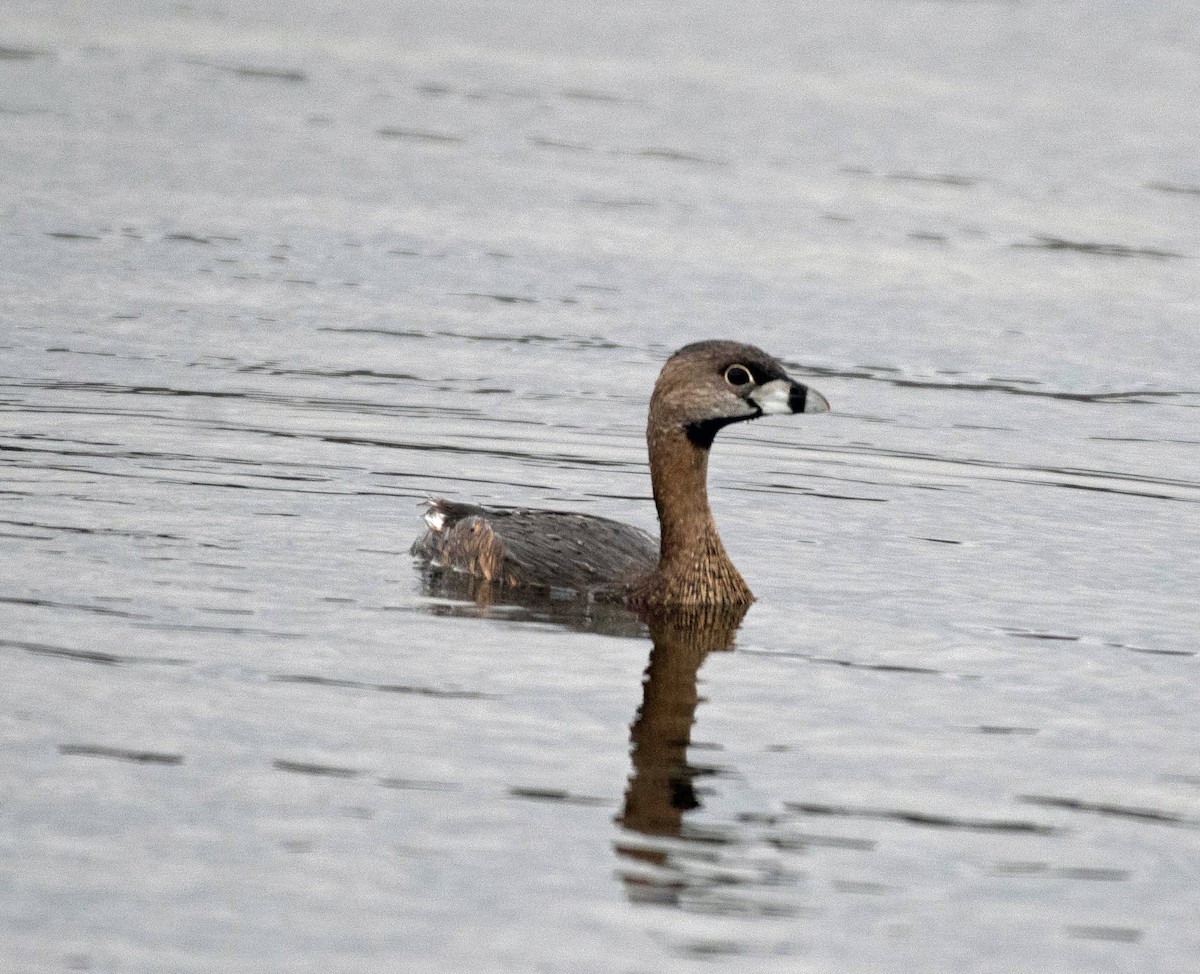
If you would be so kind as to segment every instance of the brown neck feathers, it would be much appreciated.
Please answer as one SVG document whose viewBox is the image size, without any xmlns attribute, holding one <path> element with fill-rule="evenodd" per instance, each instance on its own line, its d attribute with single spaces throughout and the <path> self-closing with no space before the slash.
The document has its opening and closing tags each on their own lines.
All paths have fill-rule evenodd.
<svg viewBox="0 0 1200 974">
<path fill-rule="evenodd" d="M 659 565 L 635 594 L 635 600 L 646 605 L 687 604 L 747 604 L 754 600 L 751 592 L 725 551 L 713 519 L 707 496 L 708 449 L 695 444 L 680 425 L 656 421 L 653 409 L 647 434 L 653 490 L 659 517 L 661 536 Z"/>
</svg>

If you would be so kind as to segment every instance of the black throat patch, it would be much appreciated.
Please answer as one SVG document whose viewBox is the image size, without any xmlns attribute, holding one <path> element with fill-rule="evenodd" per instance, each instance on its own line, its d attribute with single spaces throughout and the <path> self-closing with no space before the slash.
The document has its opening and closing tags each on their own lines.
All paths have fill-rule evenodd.
<svg viewBox="0 0 1200 974">
<path fill-rule="evenodd" d="M 707 450 L 711 448 L 716 436 L 719 430 L 730 424 L 755 418 L 761 414 L 761 410 L 745 416 L 713 418 L 686 425 L 685 432 L 690 442 L 698 448 Z"/>
</svg>

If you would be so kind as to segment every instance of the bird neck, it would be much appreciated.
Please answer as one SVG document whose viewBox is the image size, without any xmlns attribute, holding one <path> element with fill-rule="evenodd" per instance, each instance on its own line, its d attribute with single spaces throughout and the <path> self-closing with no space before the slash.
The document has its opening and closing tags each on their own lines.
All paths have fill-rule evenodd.
<svg viewBox="0 0 1200 974">
<path fill-rule="evenodd" d="M 653 574 L 647 600 L 651 603 L 749 603 L 754 598 L 723 547 L 709 504 L 707 493 L 708 449 L 693 443 L 682 426 L 651 422 L 647 434 L 652 486 L 660 523 L 660 555 L 658 567 Z"/>
</svg>

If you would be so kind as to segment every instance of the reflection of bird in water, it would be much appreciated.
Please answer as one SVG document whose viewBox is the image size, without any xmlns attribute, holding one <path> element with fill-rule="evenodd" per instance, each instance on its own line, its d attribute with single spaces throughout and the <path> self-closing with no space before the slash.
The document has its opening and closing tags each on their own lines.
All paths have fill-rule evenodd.
<svg viewBox="0 0 1200 974">
<path fill-rule="evenodd" d="M 748 604 L 646 607 L 635 613 L 618 604 L 578 597 L 560 597 L 531 588 L 508 588 L 480 578 L 430 567 L 422 576 L 424 592 L 434 600 L 426 608 L 433 613 L 549 623 L 576 630 L 623 637 L 642 636 L 648 627 L 653 643 L 643 678 L 643 698 L 630 728 L 630 773 L 621 812 L 616 819 L 625 831 L 615 850 L 628 863 L 620 876 L 630 899 L 639 902 L 675 903 L 691 885 L 682 866 L 679 852 L 640 840 L 696 837 L 684 824 L 687 813 L 702 806 L 694 779 L 710 771 L 688 762 L 688 752 L 698 701 L 698 672 L 709 652 L 731 649 Z M 666 866 L 668 879 L 654 874 Z"/>
<path fill-rule="evenodd" d="M 788 377 L 781 363 L 756 347 L 727 341 L 705 341 L 681 348 L 665 363 L 651 395 L 647 431 L 652 484 L 661 530 L 660 543 L 636 528 L 604 518 L 566 512 L 491 509 L 439 499 L 431 500 L 425 519 L 429 529 L 412 546 L 412 553 L 437 566 L 458 570 L 507 587 L 562 588 L 601 593 L 636 607 L 668 605 L 748 604 L 754 597 L 722 546 L 707 498 L 707 460 L 715 435 L 724 426 L 764 415 L 828 411 L 825 397 Z"/>
<path fill-rule="evenodd" d="M 479 577 L 433 566 L 425 566 L 420 576 L 421 592 L 431 600 L 423 606 L 425 612 L 439 616 L 486 618 L 547 623 L 571 630 L 627 638 L 643 638 L 646 633 L 646 623 L 620 603 L 590 599 L 584 594 L 557 592 L 534 588 L 509 588 Z"/>
<path fill-rule="evenodd" d="M 700 806 L 693 780 L 704 771 L 688 763 L 687 754 L 698 701 L 697 679 L 699 669 L 709 652 L 729 649 L 747 606 L 705 606 L 647 615 L 653 644 L 643 683 L 643 700 L 630 730 L 632 769 L 619 822 L 628 830 L 652 837 L 680 837 L 683 833 L 684 814 Z M 635 900 L 672 898 L 671 888 L 629 872 L 623 878 L 630 896 Z M 663 850 L 619 842 L 617 852 L 624 857 L 657 866 L 664 865 L 668 854 Z"/>
</svg>

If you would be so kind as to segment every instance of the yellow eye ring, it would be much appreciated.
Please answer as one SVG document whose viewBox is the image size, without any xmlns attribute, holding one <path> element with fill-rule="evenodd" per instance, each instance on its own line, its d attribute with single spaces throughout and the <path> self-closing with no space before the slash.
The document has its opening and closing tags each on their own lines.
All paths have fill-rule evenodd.
<svg viewBox="0 0 1200 974">
<path fill-rule="evenodd" d="M 725 380 L 732 386 L 737 387 L 741 387 L 753 382 L 753 377 L 749 369 L 740 364 L 735 364 L 730 366 L 725 370 L 724 375 Z"/>
</svg>

